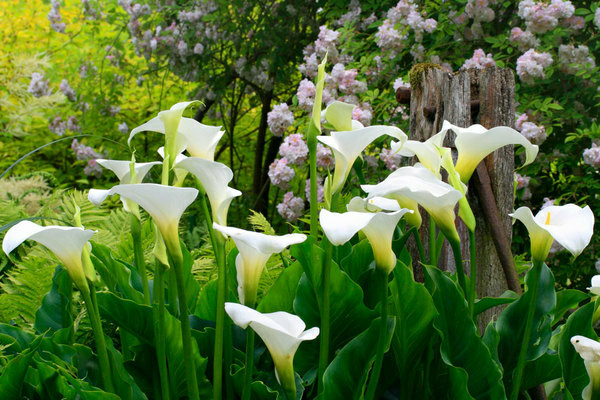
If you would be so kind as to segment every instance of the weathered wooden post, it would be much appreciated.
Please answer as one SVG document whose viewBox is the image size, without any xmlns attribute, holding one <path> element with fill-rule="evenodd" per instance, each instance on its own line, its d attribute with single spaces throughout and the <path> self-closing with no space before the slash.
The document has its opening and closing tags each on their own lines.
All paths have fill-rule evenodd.
<svg viewBox="0 0 600 400">
<path fill-rule="evenodd" d="M 513 72 L 508 69 L 492 67 L 481 70 L 460 71 L 454 74 L 446 72 L 434 64 L 418 64 L 411 70 L 410 123 L 410 139 L 424 141 L 441 130 L 444 119 L 462 128 L 478 123 L 489 129 L 496 126 L 513 126 L 515 89 Z M 512 234 L 512 222 L 508 213 L 513 211 L 514 152 L 512 146 L 506 146 L 494 152 L 481 163 L 469 183 L 468 198 L 476 218 L 477 268 L 477 297 L 498 296 L 508 289 L 521 293 L 521 289 L 514 268 L 510 246 Z M 470 264 L 467 227 L 457 218 L 457 226 L 461 239 L 465 272 L 470 274 Z M 454 270 L 454 261 L 447 242 L 438 265 L 444 269 Z M 429 221 L 423 212 L 423 224 L 419 232 L 426 250 L 429 236 Z M 480 329 L 496 314 L 498 310 L 491 310 L 480 317 Z M 445 146 L 453 148 L 455 135 L 449 132 L 446 137 Z M 422 269 L 416 262 L 413 266 L 416 279 L 422 279 Z"/>
</svg>

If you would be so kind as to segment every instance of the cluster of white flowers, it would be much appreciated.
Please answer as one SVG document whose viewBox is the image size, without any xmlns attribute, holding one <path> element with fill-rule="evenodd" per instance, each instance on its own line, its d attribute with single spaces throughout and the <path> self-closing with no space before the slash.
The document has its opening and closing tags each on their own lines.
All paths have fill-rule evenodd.
<svg viewBox="0 0 600 400">
<path fill-rule="evenodd" d="M 517 120 L 515 124 L 515 129 L 519 131 L 523 136 L 531 142 L 538 145 L 542 144 L 546 140 L 547 136 L 544 126 L 535 124 L 534 122 L 528 121 L 528 115 L 524 113 L 517 117 Z"/>
<path fill-rule="evenodd" d="M 282 136 L 285 132 L 294 122 L 294 118 L 293 114 L 286 103 L 282 103 L 274 106 L 272 110 L 268 113 L 267 118 L 268 125 L 273 135 L 278 136 Z"/>
<path fill-rule="evenodd" d="M 515 173 L 515 175 L 516 189 L 519 190 L 524 189 L 520 198 L 523 200 L 527 200 L 531 198 L 532 194 L 529 188 L 530 179 L 532 179 L 530 177 L 523 175 L 518 174 L 520 173 Z"/>
<path fill-rule="evenodd" d="M 289 164 L 296 165 L 301 165 L 307 160 L 308 156 L 309 150 L 304 140 L 302 134 L 291 134 L 285 138 L 279 149 L 279 153 L 282 157 L 286 159 Z"/>
<path fill-rule="evenodd" d="M 291 222 L 295 221 L 302 216 L 304 208 L 304 201 L 299 197 L 295 197 L 292 192 L 288 192 L 284 195 L 282 203 L 277 205 L 277 211 L 286 221 Z"/>
<path fill-rule="evenodd" d="M 461 69 L 482 69 L 491 66 L 495 66 L 496 64 L 491 53 L 486 55 L 486 53 L 481 49 L 475 49 L 473 56 L 469 59 L 465 60 L 464 64 L 461 67 Z"/>
<path fill-rule="evenodd" d="M 583 155 L 584 162 L 589 165 L 596 169 L 600 168 L 600 147 L 596 143 L 592 143 L 592 146 L 589 148 L 584 150 Z"/>
<path fill-rule="evenodd" d="M 317 202 L 321 204 L 324 200 L 324 187 L 322 183 L 322 179 L 318 176 L 317 185 Z M 305 185 L 305 192 L 306 198 L 310 204 L 311 185 L 311 181 L 310 178 L 306 180 Z"/>
<path fill-rule="evenodd" d="M 402 156 L 397 153 L 393 153 L 391 149 L 383 148 L 380 152 L 379 157 L 385 164 L 387 168 L 391 171 L 397 170 L 399 166 L 402 159 Z"/>
<path fill-rule="evenodd" d="M 316 89 L 314 83 L 308 79 L 303 79 L 300 83 L 297 90 L 297 97 L 299 106 L 306 111 L 310 111 L 312 109 L 314 102 L 314 98 L 316 94 Z"/>
<path fill-rule="evenodd" d="M 75 92 L 73 88 L 71 87 L 66 79 L 63 79 L 60 84 L 59 87 L 63 94 L 71 101 L 76 101 L 77 97 Z"/>
<path fill-rule="evenodd" d="M 38 97 L 49 96 L 51 92 L 49 88 L 49 80 L 45 79 L 44 75 L 36 72 L 32 73 L 30 84 L 29 83 L 28 92 L 32 94 L 34 97 Z"/>
<path fill-rule="evenodd" d="M 61 33 L 65 33 L 66 29 L 66 24 L 62 20 L 60 12 L 60 4 L 58 0 L 51 0 L 51 9 L 47 16 L 49 21 L 51 22 L 51 29 L 57 32 Z"/>
<path fill-rule="evenodd" d="M 118 125 L 118 131 L 123 134 L 128 134 L 129 132 L 128 124 L 125 122 L 123 122 Z"/>
<path fill-rule="evenodd" d="M 533 33 L 529 31 L 523 31 L 520 27 L 516 27 L 511 30 L 510 42 L 517 44 L 519 50 L 524 51 L 537 47 L 540 43 L 539 39 L 537 39 Z"/>
<path fill-rule="evenodd" d="M 289 182 L 295 177 L 295 172 L 292 168 L 287 165 L 289 161 L 285 158 L 280 159 L 275 159 L 269 167 L 268 175 L 271 181 L 274 185 L 283 189 L 289 189 Z"/>
<path fill-rule="evenodd" d="M 549 3 L 541 2 L 536 2 L 532 0 L 523 0 L 519 3 L 518 16 L 526 21 L 527 30 L 536 33 L 544 33 L 556 28 L 561 19 L 565 20 L 574 15 L 575 8 L 570 1 L 560 0 L 553 0 Z"/>
<path fill-rule="evenodd" d="M 394 91 L 397 91 L 399 88 L 410 89 L 410 83 L 406 82 L 404 82 L 402 77 L 400 77 L 396 79 L 393 84 Z"/>
<path fill-rule="evenodd" d="M 494 1 L 491 2 L 487 0 L 468 0 L 467 4 L 465 8 L 465 12 L 467 16 L 476 21 L 481 22 L 490 22 L 494 20 L 495 16 L 494 10 L 490 7 L 490 3 L 494 4 Z"/>
<path fill-rule="evenodd" d="M 595 60 L 590 55 L 588 47 L 584 45 L 580 45 L 576 47 L 572 45 L 560 45 L 558 53 L 558 65 L 561 71 L 567 74 L 576 74 L 578 71 L 595 67 Z"/>
<path fill-rule="evenodd" d="M 553 63 L 552 56 L 548 53 L 540 52 L 530 49 L 517 59 L 517 74 L 522 81 L 529 84 L 533 84 L 535 78 L 545 78 L 544 68 L 549 66 Z"/>
</svg>

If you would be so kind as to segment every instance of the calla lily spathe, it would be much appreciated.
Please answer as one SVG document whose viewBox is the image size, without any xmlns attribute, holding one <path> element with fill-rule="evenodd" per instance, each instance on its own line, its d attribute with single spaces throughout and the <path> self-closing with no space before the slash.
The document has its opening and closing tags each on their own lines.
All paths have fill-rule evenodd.
<svg viewBox="0 0 600 400">
<path fill-rule="evenodd" d="M 540 210 L 534 217 L 529 207 L 521 207 L 509 215 L 515 219 L 521 221 L 526 227 L 530 235 L 532 258 L 542 263 L 547 257 L 554 239 L 576 257 L 577 257 L 589 243 L 593 234 L 594 216 L 589 206 L 581 207 L 571 204 L 561 206 L 550 206 Z"/>
<path fill-rule="evenodd" d="M 600 393 L 600 343 L 596 341 L 583 336 L 574 336 L 570 340 L 575 349 L 584 361 L 584 364 L 590 380 L 590 382 L 584 389 L 581 395 L 583 400 L 590 400 L 597 397 Z"/>
<path fill-rule="evenodd" d="M 349 131 L 333 131 L 330 136 L 317 136 L 318 140 L 332 148 L 335 158 L 335 168 L 332 186 L 330 190 L 332 194 L 336 194 L 341 189 L 349 174 L 353 164 L 356 159 L 365 148 L 374 140 L 385 134 L 395 137 L 403 144 L 407 139 L 406 135 L 400 128 L 389 126 L 371 126 Z"/>
<path fill-rule="evenodd" d="M 320 224 L 329 241 L 336 246 L 342 245 L 349 240 L 360 230 L 364 233 L 372 247 L 376 266 L 388 273 L 392 271 L 396 264 L 396 256 L 392 249 L 392 240 L 394 231 L 400 219 L 407 213 L 411 213 L 414 211 L 399 206 L 397 201 L 378 197 L 367 200 L 355 196 L 347 206 L 348 212 L 344 213 L 334 213 L 322 208 L 320 215 Z"/>
<path fill-rule="evenodd" d="M 145 210 L 150 215 L 160 231 L 165 241 L 171 241 L 178 244 L 178 226 L 180 218 L 189 205 L 194 201 L 198 194 L 198 190 L 193 188 L 168 186 L 164 185 L 149 183 L 142 183 L 140 184 L 132 184 L 118 185 L 108 190 L 102 190 L 92 189 L 89 191 L 88 198 L 92 203 L 98 206 L 110 195 L 118 194 L 136 203 Z"/>
<path fill-rule="evenodd" d="M 275 367 L 275 373 L 278 380 L 288 395 L 295 399 L 296 389 L 293 365 L 293 359 L 296 351 L 302 341 L 315 339 L 319 334 L 319 327 L 314 327 L 305 331 L 306 325 L 298 316 L 283 312 L 278 312 L 263 314 L 243 305 L 234 303 L 225 303 L 225 310 L 235 324 L 244 329 L 250 326 L 261 338 L 271 354 Z"/>
<path fill-rule="evenodd" d="M 289 246 L 295 244 L 300 243 L 306 240 L 306 235 L 297 233 L 280 236 L 268 235 L 262 233 L 243 230 L 238 228 L 223 226 L 213 222 L 213 228 L 232 238 L 239 251 L 235 261 L 236 265 L 238 286 L 238 291 L 240 302 L 253 307 L 255 303 L 260 279 L 264 268 L 268 260 L 272 254 L 279 253 Z"/>
<path fill-rule="evenodd" d="M 9 229 L 4 238 L 2 247 L 7 256 L 13 250 L 26 240 L 34 240 L 51 250 L 62 263 L 72 280 L 79 289 L 79 290 L 88 292 L 89 290 L 84 269 L 82 262 L 82 254 L 84 247 L 96 231 L 76 227 L 54 226 L 42 227 L 30 221 L 22 221 Z"/>
<path fill-rule="evenodd" d="M 600 296 L 600 275 L 596 275 L 592 277 L 591 282 L 591 286 L 586 289 L 591 293 L 597 296 Z"/>
<path fill-rule="evenodd" d="M 351 131 L 363 128 L 365 127 L 359 121 L 352 119 L 353 110 L 357 107 L 355 105 L 338 101 L 334 101 L 328 105 L 324 112 L 325 120 L 332 125 L 335 131 Z"/>
<path fill-rule="evenodd" d="M 530 164 L 536 157 L 539 149 L 537 145 L 532 144 L 519 132 L 509 127 L 501 126 L 488 129 L 478 124 L 472 125 L 467 128 L 461 128 L 452 124 L 448 121 L 444 121 L 440 134 L 445 134 L 449 130 L 455 131 L 456 136 L 455 143 L 458 153 L 458 158 L 456 164 L 456 171 L 460 174 L 462 181 L 467 183 L 479 163 L 488 155 L 494 151 L 504 146 L 512 144 L 514 145 L 519 144 L 525 148 L 526 154 L 526 160 L 524 165 Z"/>
<path fill-rule="evenodd" d="M 227 215 L 229 207 L 233 198 L 241 195 L 241 192 L 228 186 L 229 182 L 233 179 L 233 173 L 229 167 L 221 163 L 194 157 L 188 157 L 176 162 L 175 167 L 187 170 L 196 176 L 201 183 L 208 197 L 210 202 L 214 221 L 223 226 L 227 226 Z"/>
<path fill-rule="evenodd" d="M 417 156 L 419 162 L 431 171 L 440 179 L 440 168 L 442 160 L 440 150 L 442 147 L 446 131 L 442 131 L 423 142 L 409 140 L 405 143 L 399 142 L 391 142 L 391 148 L 392 152 L 407 157 Z"/>
<path fill-rule="evenodd" d="M 167 152 L 173 161 L 177 154 L 187 150 L 192 157 L 198 157 L 213 161 L 216 147 L 224 133 L 219 126 L 209 126 L 201 123 L 192 118 L 183 117 L 182 114 L 186 107 L 194 102 L 176 103 L 169 111 L 161 111 L 158 116 L 152 119 L 144 124 L 133 129 L 129 138 L 129 142 L 138 133 L 142 131 L 153 131 L 166 134 L 167 128 L 176 132 L 175 146 Z"/>
<path fill-rule="evenodd" d="M 400 168 L 393 172 L 383 181 L 376 185 L 362 185 L 361 188 L 368 194 L 368 198 L 379 197 L 386 197 L 396 199 L 400 206 L 415 211 L 406 217 L 407 222 L 418 228 L 421 224 L 421 219 L 417 205 L 421 205 L 432 217 L 440 229 L 449 240 L 459 240 L 455 225 L 455 219 L 454 208 L 463 194 L 446 183 L 440 180 L 429 170 L 422 165 L 418 164 L 414 166 Z"/>
</svg>

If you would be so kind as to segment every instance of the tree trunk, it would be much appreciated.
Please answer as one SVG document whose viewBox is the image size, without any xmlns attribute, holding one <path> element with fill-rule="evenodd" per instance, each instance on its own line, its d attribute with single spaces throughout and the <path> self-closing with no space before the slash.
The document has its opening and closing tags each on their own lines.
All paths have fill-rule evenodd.
<svg viewBox="0 0 600 400">
<path fill-rule="evenodd" d="M 263 180 L 263 158 L 266 139 L 266 132 L 268 127 L 267 120 L 267 116 L 271 109 L 271 101 L 273 97 L 273 92 L 270 91 L 261 96 L 262 105 L 260 122 L 257 136 L 255 152 L 253 176 L 253 196 L 255 200 L 256 207 L 258 210 L 262 210 L 266 209 L 267 204 L 260 204 L 259 198 L 261 198 L 261 191 L 265 183 Z M 268 188 L 264 188 L 267 192 L 267 200 L 268 198 Z"/>
</svg>

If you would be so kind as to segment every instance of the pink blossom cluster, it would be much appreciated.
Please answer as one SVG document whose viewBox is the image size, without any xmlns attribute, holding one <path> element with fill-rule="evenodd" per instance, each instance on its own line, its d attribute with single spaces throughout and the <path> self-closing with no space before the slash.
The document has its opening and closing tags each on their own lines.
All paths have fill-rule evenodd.
<svg viewBox="0 0 600 400">
<path fill-rule="evenodd" d="M 339 26 L 343 26 L 347 24 L 352 24 L 356 22 L 359 18 L 362 10 L 361 9 L 360 4 L 358 0 L 351 0 L 348 7 L 349 11 L 342 15 L 339 19 L 334 22 L 334 25 Z"/>
<path fill-rule="evenodd" d="M 280 105 L 275 105 L 271 111 L 267 114 L 267 122 L 270 129 L 274 136 L 282 136 L 285 132 L 294 122 L 294 116 L 286 103 L 281 103 Z"/>
<path fill-rule="evenodd" d="M 352 118 L 360 122 L 365 126 L 369 126 L 373 117 L 373 111 L 371 106 L 368 102 L 364 102 L 353 109 Z"/>
<path fill-rule="evenodd" d="M 496 64 L 491 53 L 486 55 L 486 53 L 481 49 L 475 49 L 473 56 L 469 59 L 465 60 L 464 64 L 461 67 L 461 69 L 482 69 L 486 67 L 495 66 Z"/>
<path fill-rule="evenodd" d="M 44 75 L 36 72 L 31 74 L 31 80 L 28 88 L 28 92 L 32 94 L 35 97 L 39 97 L 48 96 L 52 93 L 49 88 L 49 80 L 45 79 Z"/>
<path fill-rule="evenodd" d="M 320 203 L 324 202 L 324 188 L 321 177 L 317 177 L 319 178 L 317 182 L 317 202 Z M 306 180 L 305 185 L 305 194 L 306 198 L 310 204 L 311 186 L 311 182 L 310 178 Z"/>
<path fill-rule="evenodd" d="M 399 166 L 402 159 L 402 156 L 397 153 L 393 153 L 391 149 L 383 148 L 379 154 L 380 160 L 384 162 L 387 168 L 391 171 L 397 170 Z"/>
<path fill-rule="evenodd" d="M 537 2 L 533 0 L 523 0 L 519 2 L 518 12 L 518 16 L 526 21 L 527 30 L 536 33 L 545 33 L 557 27 L 559 20 L 569 18 L 575 13 L 575 8 L 571 2 L 567 0 L 553 0 L 549 3 L 543 2 Z"/>
<path fill-rule="evenodd" d="M 57 115 L 53 118 L 51 118 L 48 127 L 49 130 L 59 136 L 63 136 L 65 133 L 67 128 L 66 125 L 66 121 L 62 120 L 63 119 L 59 116 Z"/>
<path fill-rule="evenodd" d="M 523 200 L 528 200 L 531 198 L 532 194 L 529 188 L 530 179 L 532 179 L 530 177 L 523 175 L 518 174 L 520 173 L 515 173 L 516 189 L 519 190 L 523 189 L 523 191 L 520 197 Z"/>
<path fill-rule="evenodd" d="M 394 81 L 393 86 L 394 91 L 397 91 L 399 88 L 410 89 L 410 83 L 404 81 L 402 77 L 399 77 Z"/>
<path fill-rule="evenodd" d="M 106 153 L 97 153 L 92 147 L 84 145 L 79 143 L 77 139 L 74 139 L 71 145 L 71 147 L 77 160 L 87 161 L 87 164 L 84 168 L 84 173 L 89 176 L 94 176 L 99 177 L 102 173 L 102 168 L 96 161 L 96 159 L 101 158 L 107 158 L 108 154 Z"/>
<path fill-rule="evenodd" d="M 518 48 L 523 52 L 536 47 L 539 46 L 540 42 L 531 31 L 523 31 L 520 27 L 516 27 L 511 29 L 511 34 L 509 40 L 513 43 L 517 44 Z"/>
<path fill-rule="evenodd" d="M 333 156 L 332 152 L 330 148 L 321 144 L 322 143 L 317 143 L 317 168 L 330 168 L 334 166 L 335 160 Z"/>
<path fill-rule="evenodd" d="M 589 148 L 584 150 L 583 155 L 584 162 L 589 165 L 596 169 L 600 168 L 600 147 L 596 143 L 592 143 L 592 146 Z"/>
<path fill-rule="evenodd" d="M 585 26 L 585 20 L 584 18 L 580 16 L 572 15 L 572 16 L 564 20 L 563 19 L 562 25 L 566 27 L 567 28 L 575 30 L 580 30 L 584 28 Z"/>
<path fill-rule="evenodd" d="M 279 154 L 290 164 L 295 165 L 299 165 L 303 164 L 307 160 L 309 151 L 307 145 L 303 139 L 303 134 L 291 134 L 285 138 L 279 149 Z"/>
<path fill-rule="evenodd" d="M 59 87 L 63 94 L 71 101 L 76 101 L 77 97 L 75 92 L 73 88 L 71 87 L 66 79 L 63 79 L 60 84 Z"/>
<path fill-rule="evenodd" d="M 355 79 L 358 73 L 356 69 L 346 70 L 343 64 L 337 62 L 334 66 L 331 71 L 331 75 L 329 77 L 329 83 L 332 83 L 336 85 L 340 92 L 348 94 L 356 94 L 365 92 L 367 90 L 367 86 L 366 82 L 358 81 Z"/>
<path fill-rule="evenodd" d="M 465 11 L 466 15 L 475 21 L 480 22 L 490 22 L 494 20 L 495 16 L 494 10 L 490 7 L 490 3 L 494 4 L 494 1 L 482 0 L 468 0 L 467 4 L 465 7 Z"/>
<path fill-rule="evenodd" d="M 529 84 L 533 84 L 535 78 L 545 78 L 544 68 L 549 66 L 553 63 L 552 56 L 548 53 L 540 52 L 530 49 L 517 59 L 517 74 L 522 81 Z"/>
<path fill-rule="evenodd" d="M 595 12 L 594 17 L 594 23 L 599 30 L 600 28 L 600 7 L 598 7 Z"/>
<path fill-rule="evenodd" d="M 268 89 L 272 88 L 272 81 L 269 77 L 267 72 L 269 69 L 269 65 L 268 60 L 264 59 L 259 63 L 248 63 L 245 57 L 241 57 L 236 61 L 235 66 L 235 70 L 240 76 L 257 85 Z"/>
<path fill-rule="evenodd" d="M 81 79 L 85 79 L 89 77 L 97 72 L 97 67 L 92 63 L 94 62 L 88 61 L 90 62 L 85 62 L 80 65 L 79 68 L 79 72 Z"/>
<path fill-rule="evenodd" d="M 109 106 L 107 110 L 110 115 L 110 116 L 114 116 L 120 112 L 120 106 L 112 105 L 110 106 Z"/>
<path fill-rule="evenodd" d="M 389 51 L 391 56 L 395 56 L 397 51 L 402 50 L 405 46 L 408 36 L 402 33 L 394 27 L 394 24 L 388 19 L 383 21 L 382 25 L 379 26 L 378 31 L 375 35 L 376 41 L 377 46 L 381 48 L 382 50 Z"/>
<path fill-rule="evenodd" d="M 558 65 L 560 70 L 567 74 L 576 74 L 578 71 L 595 67 L 595 60 L 590 55 L 588 47 L 584 45 L 580 45 L 576 47 L 572 45 L 560 45 L 558 52 Z"/>
<path fill-rule="evenodd" d="M 285 157 L 281 159 L 275 159 L 269 167 L 268 175 L 271 181 L 274 185 L 283 189 L 289 189 L 289 182 L 293 179 L 295 175 L 295 171 L 288 166 L 288 161 Z"/>
<path fill-rule="evenodd" d="M 91 20 L 96 20 L 101 19 L 103 15 L 97 1 L 95 5 L 91 4 L 90 0 L 81 0 L 81 1 L 83 8 L 83 12 L 86 17 L 86 19 Z"/>
<path fill-rule="evenodd" d="M 339 62 L 339 52 L 337 48 L 339 36 L 339 32 L 329 29 L 325 24 L 319 27 L 319 33 L 317 39 L 314 43 L 307 46 L 303 49 L 304 61 L 299 67 L 299 71 L 305 76 L 312 78 L 316 78 L 318 64 L 321 59 L 327 54 L 329 61 L 335 63 Z"/>
<path fill-rule="evenodd" d="M 288 192 L 284 195 L 282 203 L 277 205 L 277 211 L 285 220 L 289 222 L 293 222 L 302 216 L 304 208 L 304 201 L 299 197 L 295 197 L 292 192 Z"/>
<path fill-rule="evenodd" d="M 60 12 L 60 4 L 58 0 L 51 0 L 51 9 L 47 16 L 51 24 L 51 29 L 57 32 L 61 33 L 65 33 L 66 29 L 66 24 L 62 20 Z"/>
<path fill-rule="evenodd" d="M 314 98 L 316 94 L 316 89 L 314 83 L 308 79 L 303 79 L 300 83 L 298 87 L 296 95 L 298 100 L 298 104 L 303 110 L 308 111 L 312 109 L 314 102 Z"/>
<path fill-rule="evenodd" d="M 538 145 L 542 144 L 546 140 L 547 136 L 544 126 L 535 124 L 534 122 L 528 121 L 528 116 L 525 112 L 516 119 L 515 128 L 527 139 L 531 142 Z"/>
<path fill-rule="evenodd" d="M 129 132 L 128 124 L 125 122 L 123 122 L 118 125 L 118 131 L 123 134 L 128 134 Z"/>
</svg>

